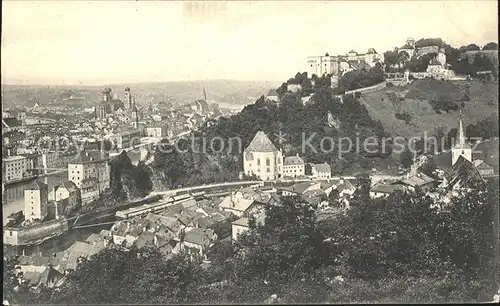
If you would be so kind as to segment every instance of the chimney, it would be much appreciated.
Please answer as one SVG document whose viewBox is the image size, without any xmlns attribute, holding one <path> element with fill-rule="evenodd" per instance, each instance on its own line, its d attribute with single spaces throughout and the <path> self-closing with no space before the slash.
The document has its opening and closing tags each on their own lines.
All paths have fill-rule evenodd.
<svg viewBox="0 0 500 306">
<path fill-rule="evenodd" d="M 299 157 L 299 153 L 296 153 L 296 157 Z"/>
</svg>

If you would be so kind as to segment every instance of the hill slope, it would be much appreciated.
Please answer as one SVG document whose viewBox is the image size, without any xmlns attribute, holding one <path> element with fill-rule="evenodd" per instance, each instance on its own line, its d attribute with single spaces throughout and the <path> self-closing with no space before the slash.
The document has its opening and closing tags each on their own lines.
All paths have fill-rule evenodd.
<svg viewBox="0 0 500 306">
<path fill-rule="evenodd" d="M 376 92 L 363 94 L 359 100 L 365 105 L 373 119 L 382 121 L 385 131 L 394 136 L 408 137 L 422 135 L 426 131 L 430 137 L 438 126 L 443 126 L 446 132 L 458 126 L 459 110 L 450 111 L 439 114 L 434 111 L 430 101 L 434 98 L 447 100 L 454 103 L 461 109 L 462 98 L 465 93 L 466 82 L 455 83 L 431 80 L 417 80 L 404 87 L 391 87 Z M 498 85 L 493 83 L 484 83 L 472 80 L 469 91 L 470 101 L 464 101 L 462 117 L 465 125 L 478 122 L 494 113 L 498 113 Z M 392 91 L 406 96 L 404 101 L 393 101 L 387 93 Z M 397 113 L 408 113 L 411 117 L 409 124 L 396 118 Z"/>
</svg>

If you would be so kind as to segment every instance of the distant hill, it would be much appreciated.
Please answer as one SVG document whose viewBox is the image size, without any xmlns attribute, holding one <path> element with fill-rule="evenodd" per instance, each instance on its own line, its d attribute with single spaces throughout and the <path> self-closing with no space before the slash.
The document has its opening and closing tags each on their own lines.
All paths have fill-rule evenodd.
<svg viewBox="0 0 500 306">
<path fill-rule="evenodd" d="M 66 101 L 70 93 L 83 99 L 78 102 L 83 107 L 89 107 L 101 99 L 101 90 L 105 87 L 110 87 L 119 98 L 123 98 L 125 87 L 130 87 L 132 94 L 136 96 L 138 104 L 147 104 L 162 101 L 169 101 L 178 104 L 184 104 L 203 97 L 203 90 L 205 86 L 208 102 L 218 102 L 243 105 L 248 104 L 265 94 L 271 89 L 278 86 L 280 82 L 221 80 L 210 80 L 206 81 L 185 81 L 158 83 L 119 84 L 96 86 L 54 86 L 32 85 L 2 85 L 2 103 L 3 107 L 25 106 L 32 107 L 37 101 L 40 105 L 73 103 L 75 101 Z"/>
<path fill-rule="evenodd" d="M 446 133 L 451 129 L 457 127 L 459 114 L 459 109 L 462 109 L 464 124 L 468 125 L 479 121 L 498 111 L 498 83 L 483 83 L 479 81 L 473 81 L 469 83 L 469 101 L 463 101 L 463 110 L 462 105 L 463 96 L 466 92 L 467 82 L 455 82 L 426 79 L 424 80 L 416 80 L 412 83 L 403 87 L 389 87 L 376 92 L 363 94 L 359 100 L 365 105 L 373 119 L 381 121 L 385 130 L 393 136 L 399 135 L 405 137 L 421 135 L 426 131 L 428 136 L 432 136 L 438 126 L 442 126 Z M 443 111 L 436 113 L 431 104 L 432 99 L 443 99 L 456 105 L 457 110 Z M 411 117 L 408 123 L 396 118 L 396 114 L 407 114 Z M 391 99 L 390 91 L 405 96 L 405 100 Z"/>
</svg>

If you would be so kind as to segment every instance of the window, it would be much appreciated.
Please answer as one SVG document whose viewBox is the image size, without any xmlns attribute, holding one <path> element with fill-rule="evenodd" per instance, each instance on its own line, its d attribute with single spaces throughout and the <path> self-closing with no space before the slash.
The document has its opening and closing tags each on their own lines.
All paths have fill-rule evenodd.
<svg viewBox="0 0 500 306">
<path fill-rule="evenodd" d="M 266 166 L 270 166 L 270 159 L 268 158 L 266 158 Z"/>
<path fill-rule="evenodd" d="M 257 159 L 257 166 L 260 166 L 260 159 Z"/>
<path fill-rule="evenodd" d="M 461 154 L 464 154 L 464 150 L 462 150 Z"/>
<path fill-rule="evenodd" d="M 267 167 L 266 172 L 270 172 L 270 168 L 268 168 Z"/>
</svg>

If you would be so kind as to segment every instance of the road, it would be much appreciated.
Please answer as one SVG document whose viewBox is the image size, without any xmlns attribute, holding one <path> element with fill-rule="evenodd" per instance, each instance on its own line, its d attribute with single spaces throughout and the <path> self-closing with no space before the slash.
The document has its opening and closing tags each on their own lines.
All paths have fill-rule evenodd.
<svg viewBox="0 0 500 306">
<path fill-rule="evenodd" d="M 206 189 L 221 187 L 237 186 L 254 185 L 258 184 L 263 186 L 266 183 L 295 183 L 313 181 L 313 179 L 309 178 L 303 179 L 290 179 L 284 180 L 252 181 L 244 181 L 228 182 L 205 185 L 194 186 L 169 190 L 165 191 L 155 191 L 150 194 L 150 196 L 159 195 L 167 196 L 182 192 L 200 191 Z M 405 176 L 378 175 L 377 175 L 371 175 L 372 185 L 381 180 L 395 180 L 404 178 Z M 351 180 L 356 178 L 352 176 L 347 176 L 345 177 L 332 177 L 331 180 L 347 179 Z"/>
</svg>

